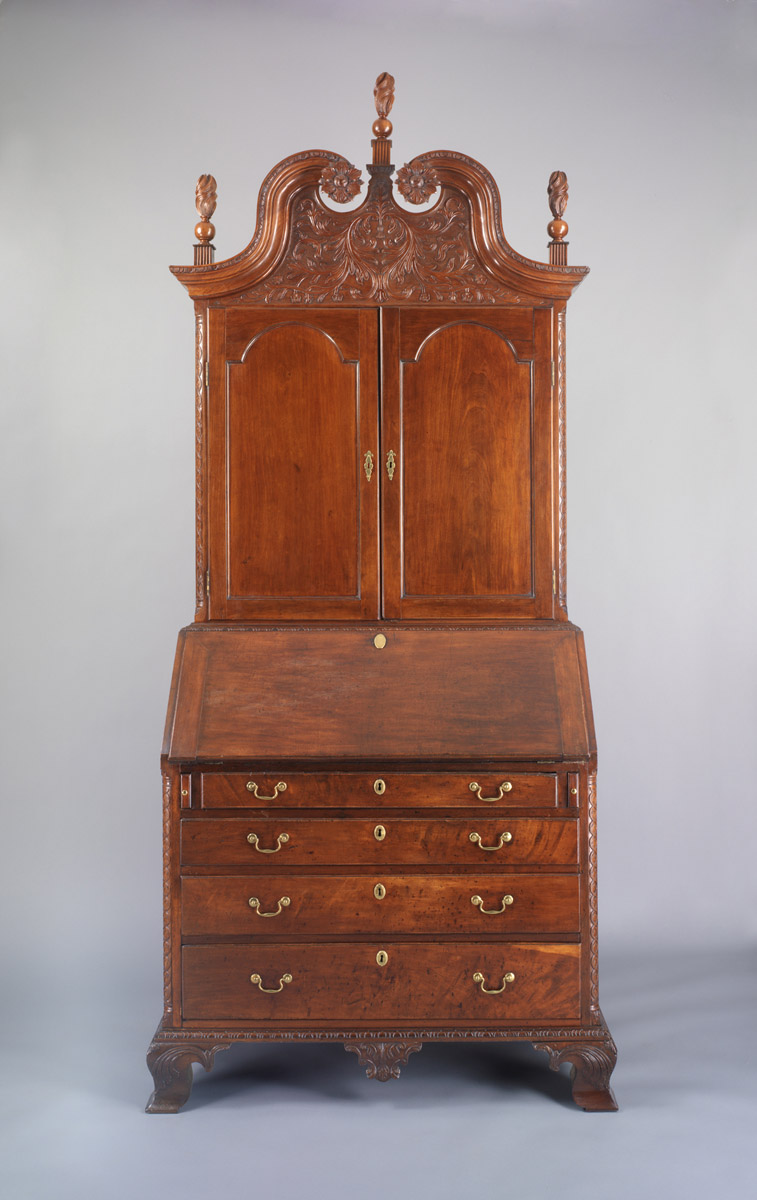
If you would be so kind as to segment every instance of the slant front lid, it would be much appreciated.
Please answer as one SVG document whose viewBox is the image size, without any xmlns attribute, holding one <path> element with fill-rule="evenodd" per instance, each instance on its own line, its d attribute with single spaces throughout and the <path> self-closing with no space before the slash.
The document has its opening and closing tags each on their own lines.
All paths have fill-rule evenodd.
<svg viewBox="0 0 757 1200">
<path fill-rule="evenodd" d="M 580 631 L 571 626 L 485 629 L 406 629 L 385 624 L 369 627 L 278 630 L 192 626 L 180 632 L 164 752 L 172 762 L 272 759 L 375 759 L 544 758 L 574 760 L 592 757 L 594 745 Z"/>
</svg>

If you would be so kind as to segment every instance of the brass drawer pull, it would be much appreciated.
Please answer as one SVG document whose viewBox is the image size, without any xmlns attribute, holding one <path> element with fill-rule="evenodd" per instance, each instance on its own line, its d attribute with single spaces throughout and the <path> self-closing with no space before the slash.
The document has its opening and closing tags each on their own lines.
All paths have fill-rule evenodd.
<svg viewBox="0 0 757 1200">
<path fill-rule="evenodd" d="M 487 995 L 498 995 L 505 991 L 507 984 L 514 982 L 515 976 L 513 972 L 507 972 L 502 979 L 502 986 L 498 988 L 489 989 L 484 986 L 485 977 L 480 971 L 476 971 L 473 975 L 473 981 L 480 985 L 480 990 Z"/>
<path fill-rule="evenodd" d="M 477 794 L 477 798 L 485 802 L 495 802 L 501 800 L 505 793 L 511 792 L 513 785 L 508 780 L 501 783 L 498 795 L 486 797 L 481 794 L 481 785 L 476 782 L 469 783 L 469 790 Z"/>
<path fill-rule="evenodd" d="M 260 991 L 269 994 L 276 994 L 282 991 L 285 984 L 290 984 L 294 977 L 289 973 L 285 973 L 280 977 L 279 986 L 271 989 L 263 987 L 261 976 L 257 973 L 253 973 L 250 977 L 250 982 L 257 985 Z"/>
<path fill-rule="evenodd" d="M 250 897 L 248 903 L 250 907 L 254 909 L 259 917 L 268 918 L 277 916 L 282 912 L 283 908 L 288 907 L 291 903 L 289 896 L 284 896 L 279 899 L 276 910 L 269 912 L 263 912 L 260 908 L 260 900 L 256 897 Z"/>
<path fill-rule="evenodd" d="M 277 843 L 275 847 L 270 849 L 262 848 L 259 844 L 259 839 L 257 833 L 251 833 L 247 835 L 247 841 L 254 847 L 257 852 L 264 854 L 272 854 L 276 853 L 281 849 L 283 845 L 289 841 L 289 834 L 285 833 L 279 834 L 276 840 Z"/>
<path fill-rule="evenodd" d="M 475 894 L 471 898 L 471 903 L 479 908 L 482 914 L 493 915 L 504 913 L 507 907 L 513 904 L 515 898 L 511 895 L 507 894 L 502 897 L 502 904 L 500 908 L 490 909 L 483 908 L 484 902 L 481 896 Z"/>
<path fill-rule="evenodd" d="M 266 796 L 259 794 L 257 782 L 249 781 L 246 785 L 247 790 L 253 793 L 256 799 L 261 800 L 275 800 L 280 792 L 286 791 L 287 787 L 286 782 L 281 781 L 276 784 L 274 788 L 274 794 L 270 796 Z"/>
<path fill-rule="evenodd" d="M 508 830 L 499 835 L 498 841 L 495 845 L 487 846 L 482 843 L 481 835 L 477 832 L 471 832 L 468 839 L 473 843 L 478 845 L 481 850 L 488 851 L 495 851 L 500 849 L 506 844 L 512 842 L 512 835 Z"/>
</svg>

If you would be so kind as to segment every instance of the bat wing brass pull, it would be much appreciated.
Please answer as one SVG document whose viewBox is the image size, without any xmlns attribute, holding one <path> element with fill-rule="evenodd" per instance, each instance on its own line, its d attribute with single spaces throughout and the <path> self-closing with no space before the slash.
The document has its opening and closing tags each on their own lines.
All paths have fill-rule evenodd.
<svg viewBox="0 0 757 1200">
<path fill-rule="evenodd" d="M 505 781 L 500 785 L 498 795 L 488 797 L 481 795 L 481 786 L 476 782 L 469 783 L 469 790 L 477 794 L 478 799 L 487 802 L 495 802 L 501 800 L 505 793 L 512 791 L 512 782 Z"/>
<path fill-rule="evenodd" d="M 284 896 L 279 899 L 276 910 L 269 912 L 263 912 L 260 908 L 260 900 L 256 897 L 250 897 L 248 902 L 250 907 L 254 909 L 258 917 L 268 918 L 277 916 L 282 912 L 283 908 L 288 907 L 291 903 L 289 896 Z"/>
<path fill-rule="evenodd" d="M 500 849 L 506 844 L 512 842 L 512 834 L 508 831 L 503 832 L 499 837 L 498 842 L 494 845 L 488 846 L 483 844 L 480 834 L 474 831 L 469 834 L 469 840 L 473 843 L 478 845 L 481 850 L 488 851 L 495 851 Z"/>
<path fill-rule="evenodd" d="M 272 988 L 266 988 L 262 986 L 262 981 L 261 976 L 257 973 L 253 973 L 250 977 L 250 982 L 257 985 L 260 991 L 269 994 L 275 994 L 280 993 L 283 989 L 285 984 L 290 984 L 294 977 L 289 973 L 283 974 L 280 978 L 278 987 Z"/>
<path fill-rule="evenodd" d="M 496 915 L 504 913 L 507 907 L 513 904 L 515 898 L 511 895 L 507 894 L 502 897 L 502 904 L 500 908 L 490 909 L 483 908 L 484 902 L 481 896 L 475 894 L 471 898 L 471 903 L 479 908 L 480 912 L 487 915 Z"/>
<path fill-rule="evenodd" d="M 259 839 L 257 833 L 251 833 L 247 835 L 247 841 L 254 847 L 257 852 L 264 854 L 272 854 L 276 853 L 289 841 L 289 837 L 288 833 L 283 833 L 277 836 L 275 847 L 270 849 L 262 848 L 259 844 Z"/>
<path fill-rule="evenodd" d="M 476 971 L 473 975 L 473 981 L 480 985 L 480 990 L 487 995 L 495 995 L 500 994 L 505 991 L 507 984 L 514 982 L 515 976 L 513 972 L 507 972 L 502 979 L 502 987 L 490 989 L 485 986 L 485 978 L 481 971 Z"/>
<path fill-rule="evenodd" d="M 249 781 L 246 785 L 247 790 L 253 793 L 255 798 L 259 800 L 273 800 L 277 798 L 278 793 L 285 791 L 288 785 L 282 781 L 278 782 L 274 788 L 274 794 L 270 796 L 264 796 L 259 794 L 257 782 Z"/>
</svg>

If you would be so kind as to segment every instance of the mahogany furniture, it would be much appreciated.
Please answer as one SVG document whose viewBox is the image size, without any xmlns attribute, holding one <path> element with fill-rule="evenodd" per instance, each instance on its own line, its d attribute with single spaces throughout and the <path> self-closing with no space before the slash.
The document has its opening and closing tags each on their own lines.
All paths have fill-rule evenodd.
<svg viewBox="0 0 757 1200">
<path fill-rule="evenodd" d="M 180 632 L 162 759 L 164 789 L 165 1011 L 147 1056 L 155 1085 L 148 1112 L 175 1112 L 188 1099 L 195 1061 L 209 1069 L 217 1051 L 240 1041 L 336 1041 L 355 1054 L 371 1079 L 389 1080 L 425 1041 L 527 1041 L 573 1067 L 573 1097 L 585 1110 L 615 1109 L 609 1082 L 616 1051 L 598 1005 L 595 743 L 582 633 L 567 619 L 565 513 L 565 310 L 587 268 L 566 265 L 565 174 L 550 177 L 550 262 L 539 263 L 513 252 L 502 234 L 497 186 L 482 165 L 456 152 L 423 153 L 395 173 L 389 160 L 393 79 L 379 76 L 367 196 L 345 211 L 361 188 L 360 172 L 337 154 L 313 150 L 283 160 L 262 184 L 254 239 L 240 255 L 214 262 L 215 179 L 206 175 L 198 182 L 195 264 L 171 269 L 194 300 L 196 319 L 196 623 Z"/>
</svg>

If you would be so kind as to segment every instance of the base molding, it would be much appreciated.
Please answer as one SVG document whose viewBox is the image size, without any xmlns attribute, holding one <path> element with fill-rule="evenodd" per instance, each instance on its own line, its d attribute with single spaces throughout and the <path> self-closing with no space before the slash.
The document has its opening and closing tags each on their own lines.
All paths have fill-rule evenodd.
<svg viewBox="0 0 757 1200">
<path fill-rule="evenodd" d="M 577 1105 L 587 1111 L 616 1111 L 618 1106 L 609 1084 L 617 1055 L 615 1044 L 601 1013 L 597 1010 L 597 1022 L 586 1026 L 528 1028 L 359 1030 L 315 1029 L 263 1029 L 235 1028 L 220 1030 L 158 1027 L 148 1050 L 147 1063 L 156 1086 L 145 1110 L 150 1113 L 176 1113 L 190 1096 L 195 1061 L 210 1071 L 217 1052 L 229 1048 L 233 1043 L 266 1042 L 328 1042 L 343 1043 L 345 1050 L 356 1055 L 368 1078 L 383 1082 L 400 1077 L 400 1066 L 407 1064 L 410 1055 L 421 1050 L 424 1043 L 469 1041 L 486 1043 L 505 1042 L 532 1042 L 536 1050 L 547 1052 L 551 1069 L 558 1071 L 565 1061 L 572 1066 L 572 1095 Z"/>
</svg>

